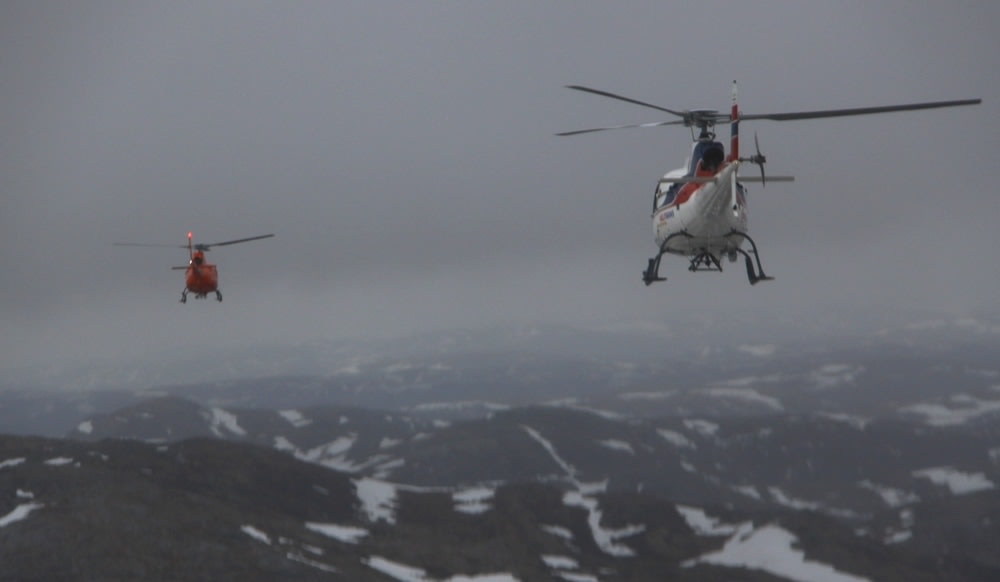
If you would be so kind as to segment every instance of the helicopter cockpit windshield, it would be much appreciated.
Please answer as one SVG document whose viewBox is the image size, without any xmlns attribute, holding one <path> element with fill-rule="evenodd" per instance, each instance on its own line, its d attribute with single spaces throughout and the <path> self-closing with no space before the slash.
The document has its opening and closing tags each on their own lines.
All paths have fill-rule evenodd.
<svg viewBox="0 0 1000 582">
<path fill-rule="evenodd" d="M 725 160 L 725 150 L 722 142 L 707 140 L 695 142 L 692 148 L 692 152 L 687 170 L 683 177 L 687 178 L 694 177 L 699 169 L 703 172 L 716 172 Z M 679 191 L 684 184 L 679 182 L 670 184 L 660 182 L 654 192 L 654 210 L 673 204 Z"/>
</svg>

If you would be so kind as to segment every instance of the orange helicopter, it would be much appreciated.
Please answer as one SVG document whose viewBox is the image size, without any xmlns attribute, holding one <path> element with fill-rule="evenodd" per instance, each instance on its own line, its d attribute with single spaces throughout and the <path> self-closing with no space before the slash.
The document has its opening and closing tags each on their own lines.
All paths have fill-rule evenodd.
<svg viewBox="0 0 1000 582">
<path fill-rule="evenodd" d="M 180 303 L 186 303 L 188 292 L 194 293 L 196 299 L 206 298 L 208 294 L 214 292 L 218 301 L 222 302 L 222 295 L 218 287 L 218 275 L 216 265 L 206 262 L 204 253 L 216 246 L 223 246 L 273 237 L 275 234 L 269 234 L 209 244 L 192 244 L 193 233 L 188 231 L 186 247 L 189 251 L 189 262 L 187 266 L 171 267 L 175 270 L 186 270 L 185 277 L 186 286 L 182 292 Z M 185 245 L 154 244 L 138 243 L 113 243 L 114 246 L 175 247 L 185 248 Z"/>
</svg>

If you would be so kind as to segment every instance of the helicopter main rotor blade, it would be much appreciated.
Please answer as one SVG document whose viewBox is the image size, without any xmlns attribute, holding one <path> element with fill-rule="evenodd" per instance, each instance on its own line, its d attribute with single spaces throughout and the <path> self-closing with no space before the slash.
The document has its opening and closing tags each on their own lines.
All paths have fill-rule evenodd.
<svg viewBox="0 0 1000 582">
<path fill-rule="evenodd" d="M 653 122 L 649 123 L 624 125 L 586 129 L 557 133 L 554 135 L 559 136 L 569 136 L 593 132 L 629 128 L 635 128 L 656 127 L 670 125 L 684 125 L 685 121 L 677 120 L 675 121 Z"/>
<path fill-rule="evenodd" d="M 116 242 L 111 244 L 114 246 L 124 246 L 147 247 L 158 247 L 181 248 L 187 248 L 187 245 L 168 244 L 152 243 L 136 243 L 120 242 Z"/>
<path fill-rule="evenodd" d="M 211 247 L 218 246 L 223 246 L 246 242 L 262 239 L 273 237 L 276 236 L 273 234 L 265 234 L 267 235 L 262 235 L 239 239 L 209 244 L 195 245 L 206 250 Z"/>
<path fill-rule="evenodd" d="M 640 101 L 612 93 L 586 87 L 577 85 L 567 85 L 566 88 L 577 90 L 611 98 L 654 109 L 687 119 L 690 116 L 685 112 L 676 111 L 652 104 Z"/>
<path fill-rule="evenodd" d="M 982 99 L 971 99 L 903 104 L 872 107 L 808 111 L 800 112 L 789 112 L 765 114 L 747 114 L 740 112 L 740 121 L 751 120 L 769 120 L 780 121 L 850 116 L 939 108 L 981 104 Z"/>
</svg>

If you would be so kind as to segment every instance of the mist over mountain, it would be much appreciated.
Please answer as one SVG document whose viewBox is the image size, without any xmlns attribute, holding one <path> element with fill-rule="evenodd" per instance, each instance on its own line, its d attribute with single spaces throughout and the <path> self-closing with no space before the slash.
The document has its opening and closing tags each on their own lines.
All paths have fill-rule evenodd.
<svg viewBox="0 0 1000 582">
<path fill-rule="evenodd" d="M 562 326 L 542 326 L 443 331 L 390 339 L 340 340 L 278 346 L 266 345 L 136 360 L 102 361 L 57 368 L 16 368 L 5 372 L 0 384 L 0 419 L 8 432 L 60 436 L 80 419 L 152 396 L 170 394 L 208 404 L 274 408 L 331 404 L 413 412 L 466 413 L 492 405 L 519 406 L 562 400 L 632 415 L 650 416 L 691 412 L 716 415 L 788 412 L 853 414 L 863 417 L 978 414 L 990 410 L 997 369 L 994 355 L 1000 352 L 1000 318 L 901 312 L 872 314 L 863 324 L 838 325 L 832 315 L 772 322 L 734 317 L 681 317 L 672 326 L 652 323 L 639 328 L 593 329 Z"/>
<path fill-rule="evenodd" d="M 709 360 L 714 367 L 726 367 L 732 358 L 800 355 L 842 349 L 890 348 L 912 354 L 928 349 L 952 352 L 986 343 L 999 332 L 1000 316 L 993 314 L 960 315 L 949 311 L 857 309 L 822 312 L 791 311 L 776 318 L 730 311 L 711 313 L 672 312 L 669 317 L 653 314 L 644 321 L 603 326 L 540 325 L 496 326 L 461 329 L 450 328 L 388 338 L 349 338 L 278 343 L 235 342 L 231 345 L 205 348 L 176 349 L 168 353 L 150 353 L 140 357 L 92 359 L 25 366 L 10 365 L 2 371 L 3 388 L 58 389 L 134 389 L 279 376 L 329 376 L 384 357 L 398 359 L 511 353 L 632 363 L 681 365 Z"/>
</svg>

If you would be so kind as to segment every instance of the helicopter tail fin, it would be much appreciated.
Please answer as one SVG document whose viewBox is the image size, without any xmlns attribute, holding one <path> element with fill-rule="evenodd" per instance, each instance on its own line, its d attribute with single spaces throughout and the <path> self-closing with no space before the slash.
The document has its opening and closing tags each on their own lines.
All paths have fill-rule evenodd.
<svg viewBox="0 0 1000 582">
<path fill-rule="evenodd" d="M 731 162 L 739 159 L 739 112 L 737 102 L 737 84 L 734 79 L 732 89 L 732 105 L 730 118 L 731 134 L 730 152 L 727 160 Z"/>
</svg>

